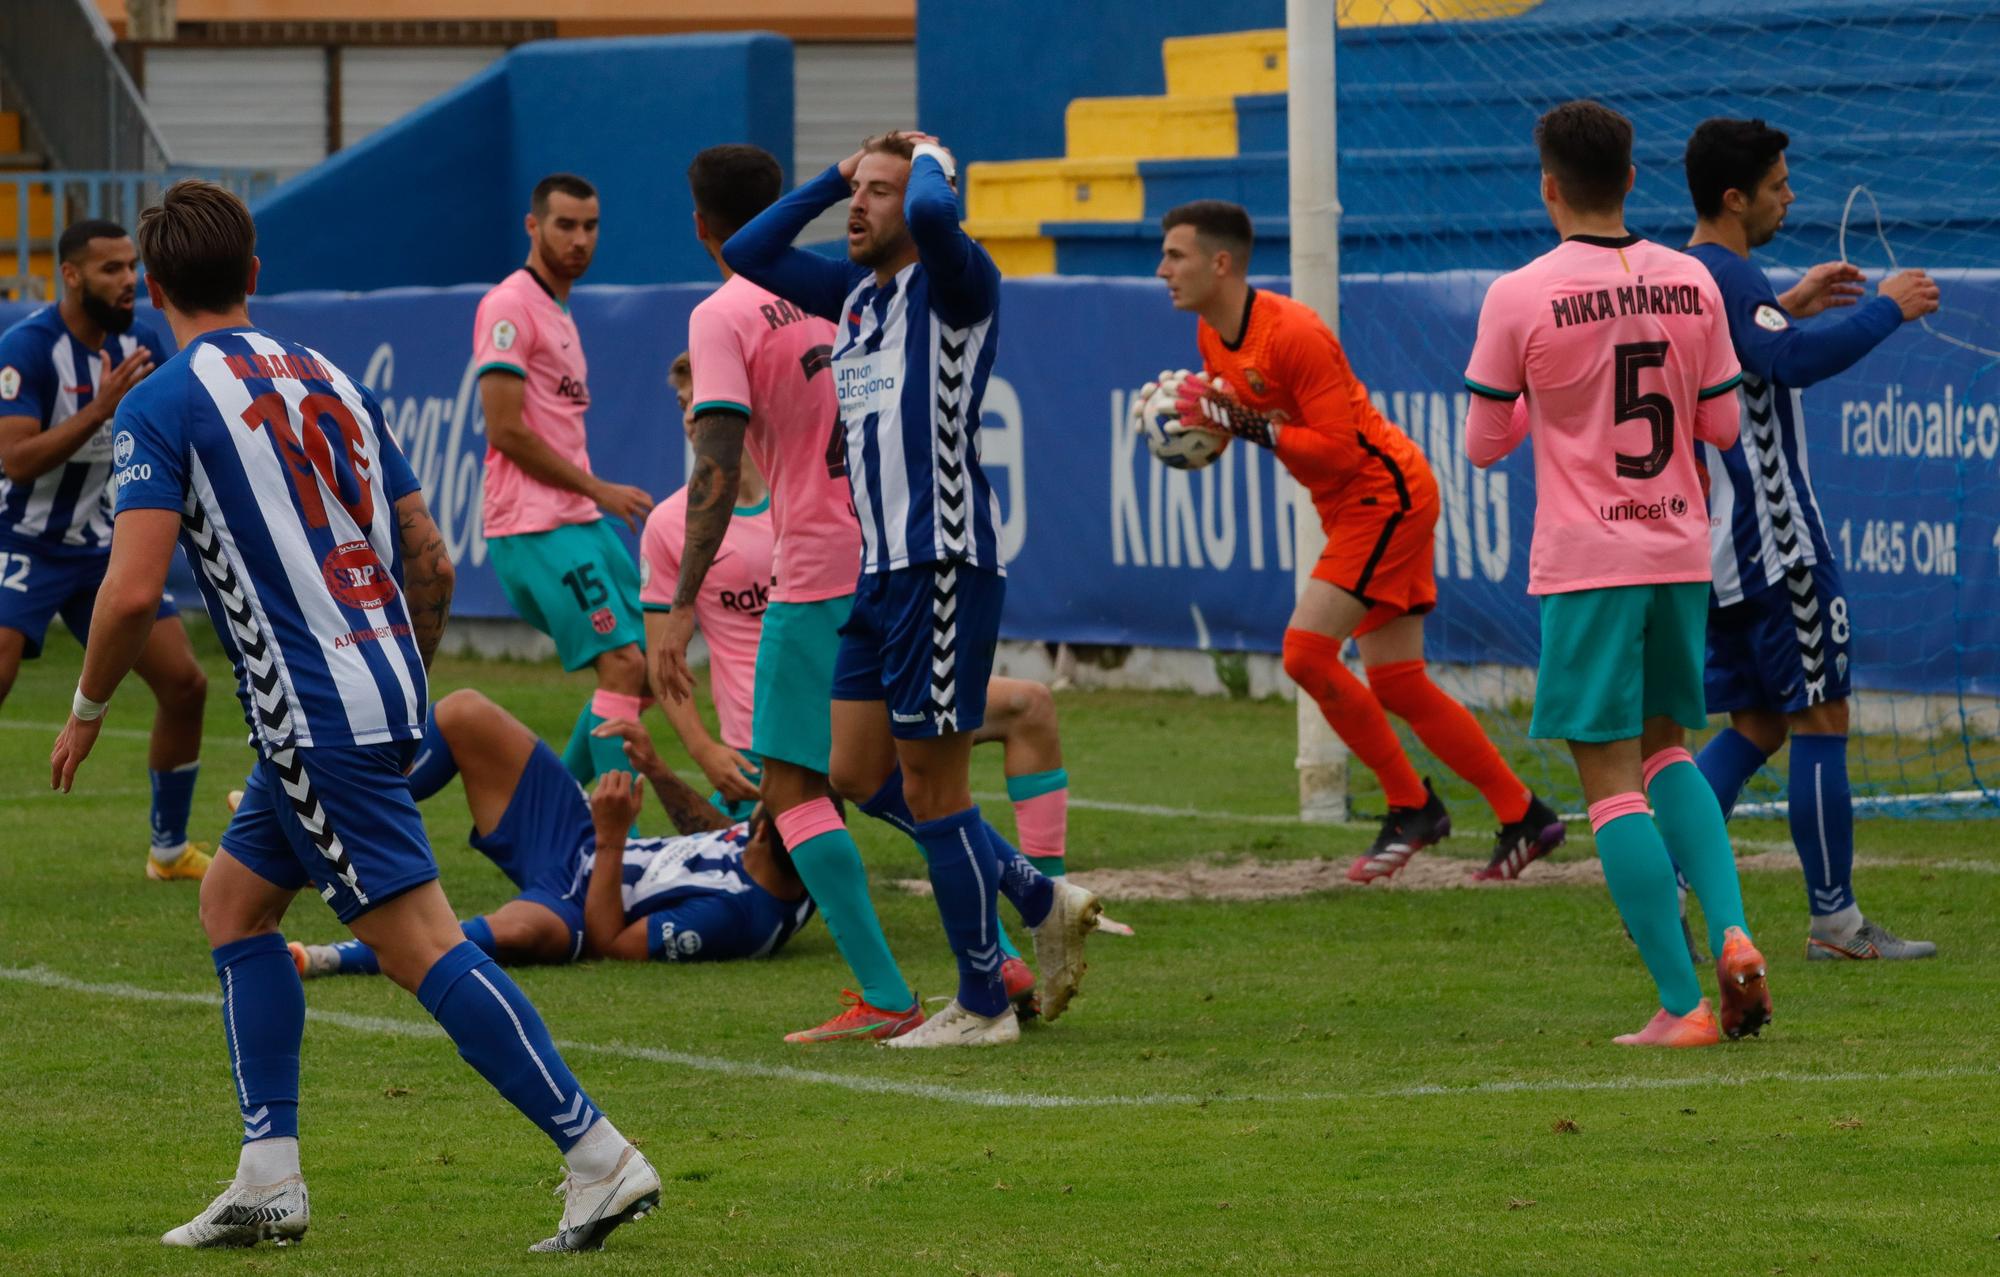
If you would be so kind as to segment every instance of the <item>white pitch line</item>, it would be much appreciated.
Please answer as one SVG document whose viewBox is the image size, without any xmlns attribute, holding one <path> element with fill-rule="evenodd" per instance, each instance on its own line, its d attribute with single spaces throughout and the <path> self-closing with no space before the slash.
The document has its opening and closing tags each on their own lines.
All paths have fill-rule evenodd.
<svg viewBox="0 0 2000 1277">
<path fill-rule="evenodd" d="M 663 1048 L 558 1040 L 558 1049 L 685 1067 L 697 1071 L 830 1086 L 860 1093 L 891 1095 L 984 1108 L 1194 1107 L 1215 1104 L 1355 1103 L 1376 1100 L 1517 1094 L 1553 1094 L 1690 1089 L 1717 1086 L 1739 1087 L 1766 1084 L 1865 1084 L 2000 1077 L 2000 1067 L 1955 1067 L 1884 1072 L 1804 1073 L 1790 1070 L 1730 1075 L 1585 1079 L 1506 1079 L 1461 1085 L 1425 1083 L 1367 1091 L 1317 1091 L 1203 1095 L 1181 1093 L 1099 1096 L 1073 1096 L 963 1088 L 884 1077 L 870 1077 L 707 1056 Z M 122 983 L 92 983 L 40 968 L 0 968 L 0 980 L 86 995 L 126 1000 L 218 1008 L 221 1000 L 215 995 L 150 989 Z M 447 1035 L 433 1023 L 308 1009 L 308 1020 L 361 1032 L 436 1040 Z"/>
<path fill-rule="evenodd" d="M 142 796 L 150 796 L 151 791 L 134 788 L 118 788 L 120 789 L 74 791 L 74 796 L 80 798 L 120 798 Z M 0 802 L 12 802 L 51 798 L 70 797 L 57 789 L 32 789 L 13 793 L 0 793 Z"/>
</svg>

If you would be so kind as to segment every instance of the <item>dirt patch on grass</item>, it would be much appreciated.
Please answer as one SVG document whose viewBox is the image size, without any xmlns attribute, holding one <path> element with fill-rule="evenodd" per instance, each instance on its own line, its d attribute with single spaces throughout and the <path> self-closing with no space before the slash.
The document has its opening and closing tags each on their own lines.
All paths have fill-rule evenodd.
<svg viewBox="0 0 2000 1277">
<path fill-rule="evenodd" d="M 1519 879 L 1500 882 L 1474 882 L 1469 875 L 1481 866 L 1469 860 L 1419 854 L 1392 879 L 1359 885 L 1345 879 L 1346 860 L 1320 859 L 1264 860 L 1249 856 L 1209 856 L 1157 868 L 1086 870 L 1069 875 L 1072 881 L 1100 894 L 1106 901 L 1165 900 L 1255 901 L 1331 891 L 1517 890 L 1551 886 L 1603 884 L 1602 868 L 1596 858 L 1536 863 Z M 1755 853 L 1738 857 L 1741 872 L 1797 871 L 1797 856 L 1788 851 Z M 921 880 L 901 880 L 896 885 L 915 894 L 930 895 L 930 884 Z"/>
</svg>

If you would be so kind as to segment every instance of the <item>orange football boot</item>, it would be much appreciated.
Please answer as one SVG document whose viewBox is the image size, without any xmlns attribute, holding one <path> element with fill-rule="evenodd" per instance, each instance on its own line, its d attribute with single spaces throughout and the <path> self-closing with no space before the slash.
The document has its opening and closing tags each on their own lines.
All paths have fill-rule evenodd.
<svg viewBox="0 0 2000 1277">
<path fill-rule="evenodd" d="M 1742 928 L 1732 926 L 1726 930 L 1723 948 L 1716 961 L 1719 989 L 1721 1030 L 1731 1039 L 1757 1035 L 1772 1018 L 1772 1003 L 1766 981 L 1766 962 Z"/>
<path fill-rule="evenodd" d="M 894 1012 L 872 1006 L 853 990 L 842 990 L 840 997 L 844 1010 L 829 1020 L 813 1028 L 787 1034 L 784 1039 L 787 1043 L 808 1043 L 854 1039 L 884 1040 L 899 1036 L 923 1023 L 925 1019 L 920 998 L 906 1011 Z"/>
<path fill-rule="evenodd" d="M 1716 1019 L 1705 997 L 1685 1016 L 1675 1016 L 1662 1007 L 1643 1030 L 1613 1038 L 1616 1044 L 1630 1046 L 1654 1046 L 1670 1048 L 1691 1048 L 1717 1045 L 1720 1041 L 1720 1033 Z"/>
</svg>

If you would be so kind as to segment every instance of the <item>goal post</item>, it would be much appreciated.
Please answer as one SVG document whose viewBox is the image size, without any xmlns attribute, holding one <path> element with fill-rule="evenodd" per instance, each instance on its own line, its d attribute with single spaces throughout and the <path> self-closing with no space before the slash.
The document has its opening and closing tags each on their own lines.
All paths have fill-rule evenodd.
<svg viewBox="0 0 2000 1277">
<path fill-rule="evenodd" d="M 1336 0 L 1287 0 L 1290 277 L 1293 296 L 1316 310 L 1337 336 L 1339 332 L 1339 221 L 1335 111 L 1335 60 Z M 1347 751 L 1329 727 L 1314 700 L 1302 692 L 1297 698 L 1297 767 L 1301 819 L 1310 822 L 1336 822 L 1348 819 Z M 1303 591 L 1326 540 L 1309 494 L 1301 485 L 1292 484 L 1295 586 Z"/>
</svg>

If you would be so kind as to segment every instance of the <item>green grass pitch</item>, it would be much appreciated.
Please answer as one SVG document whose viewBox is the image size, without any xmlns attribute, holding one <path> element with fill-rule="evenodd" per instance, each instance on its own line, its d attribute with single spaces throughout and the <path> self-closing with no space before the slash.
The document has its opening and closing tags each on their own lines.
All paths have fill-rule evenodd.
<svg viewBox="0 0 2000 1277">
<path fill-rule="evenodd" d="M 560 1158 L 453 1053 L 412 999 L 379 978 L 311 984 L 301 1117 L 314 1223 L 302 1247 L 213 1254 L 166 1252 L 155 1238 L 202 1207 L 233 1170 L 238 1128 L 193 886 L 145 882 L 144 688 L 129 684 L 74 796 L 48 795 L 46 755 L 78 670 L 76 646 L 61 638 L 20 680 L 0 725 L 0 1273 L 507 1273 L 575 1262 L 599 1273 L 841 1273 L 1983 1273 L 2000 1268 L 1992 978 L 2000 900 L 1989 822 L 1864 821 L 1862 901 L 1896 927 L 1940 942 L 1942 958 L 1914 965 L 1806 965 L 1797 872 L 1746 874 L 1746 900 L 1771 965 L 1778 1018 L 1762 1039 L 1695 1053 L 1632 1053 L 1608 1042 L 1651 1013 L 1650 986 L 1599 886 L 1437 891 L 1349 890 L 1265 902 L 1109 901 L 1137 937 L 1094 939 L 1085 992 L 1062 1023 L 1032 1029 L 1009 1051 L 907 1055 L 852 1045 L 788 1048 L 778 1036 L 828 1015 L 846 974 L 822 925 L 770 962 L 686 967 L 601 964 L 517 972 L 588 1088 L 657 1164 L 667 1185 L 660 1211 L 581 1262 L 526 1255 L 555 1225 Z M 1292 803 L 1293 709 L 1286 703 L 1072 692 L 1059 698 L 1076 799 L 1282 817 Z M 1206 816 L 1161 817 L 1081 806 L 1072 813 L 1071 866 L 1141 868 L 1222 852 L 1276 859 L 1352 855 L 1368 833 Z M 931 903 L 888 885 L 919 874 L 915 849 L 858 819 L 889 938 L 927 996 L 950 992 L 951 965 Z M 560 741 L 587 689 L 546 666 L 446 659 L 436 687 L 478 686 Z M 194 836 L 212 839 L 249 758 L 226 670 L 207 646 L 213 691 Z M 467 846 L 457 785 L 426 806 L 448 893 L 462 915 L 495 906 L 511 889 Z M 1441 854 L 1483 863 L 1491 820 L 1469 793 L 1448 790 L 1462 829 Z M 337 923 L 309 892 L 287 920 L 291 939 L 335 939 Z M 1000 790 L 998 752 L 980 751 L 975 789 Z M 1744 843 L 1783 840 L 1768 822 L 1739 828 Z"/>
</svg>

